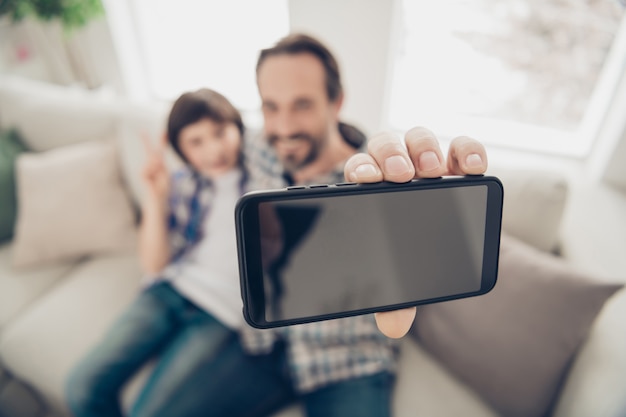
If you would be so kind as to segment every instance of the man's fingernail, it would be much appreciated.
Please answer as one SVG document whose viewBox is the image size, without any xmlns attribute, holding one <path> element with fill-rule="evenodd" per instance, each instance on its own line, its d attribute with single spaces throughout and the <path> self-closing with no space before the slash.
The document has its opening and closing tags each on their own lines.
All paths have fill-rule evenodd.
<svg viewBox="0 0 626 417">
<path fill-rule="evenodd" d="M 479 168 L 483 166 L 483 162 L 481 157 L 478 154 L 474 153 L 469 155 L 466 158 L 466 166 L 469 168 Z"/>
<path fill-rule="evenodd" d="M 386 174 L 397 175 L 402 175 L 406 173 L 411 171 L 411 169 L 405 158 L 399 155 L 389 157 L 384 162 Z"/>
<path fill-rule="evenodd" d="M 361 178 L 361 179 L 370 178 L 377 175 L 377 171 L 375 167 L 371 164 L 363 164 L 358 166 L 355 170 L 353 174 L 354 180 Z"/>
<path fill-rule="evenodd" d="M 436 169 L 440 167 L 440 162 L 435 152 L 431 151 L 426 151 L 420 155 L 419 160 L 419 167 L 420 171 L 431 171 Z"/>
</svg>

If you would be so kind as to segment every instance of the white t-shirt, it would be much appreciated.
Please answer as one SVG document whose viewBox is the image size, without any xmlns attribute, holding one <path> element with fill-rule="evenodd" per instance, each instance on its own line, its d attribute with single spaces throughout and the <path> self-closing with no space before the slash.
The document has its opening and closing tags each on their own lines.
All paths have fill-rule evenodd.
<svg viewBox="0 0 626 417">
<path fill-rule="evenodd" d="M 233 170 L 213 180 L 214 198 L 203 224 L 203 238 L 190 252 L 177 262 L 166 267 L 163 274 L 182 295 L 217 318 L 224 324 L 232 328 L 239 328 L 243 322 L 234 219 L 234 209 L 240 194 L 241 171 Z"/>
</svg>

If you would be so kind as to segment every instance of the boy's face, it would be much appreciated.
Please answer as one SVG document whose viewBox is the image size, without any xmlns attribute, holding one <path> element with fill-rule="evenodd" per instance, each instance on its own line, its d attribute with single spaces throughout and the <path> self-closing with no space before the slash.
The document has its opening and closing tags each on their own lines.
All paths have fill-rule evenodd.
<svg viewBox="0 0 626 417">
<path fill-rule="evenodd" d="M 313 162 L 327 143 L 330 129 L 338 123 L 338 115 L 340 108 L 340 100 L 331 102 L 327 95 L 323 65 L 315 56 L 306 53 L 291 55 L 280 55 L 268 57 L 260 66 L 257 76 L 257 83 L 262 102 L 265 136 L 276 151 L 279 158 L 288 172 L 293 172 Z"/>
<path fill-rule="evenodd" d="M 208 118 L 204 118 L 183 128 L 179 134 L 179 145 L 182 153 L 193 168 L 208 178 L 215 178 L 237 167 L 241 142 L 241 135 L 236 125 L 232 123 L 218 123 Z"/>
</svg>

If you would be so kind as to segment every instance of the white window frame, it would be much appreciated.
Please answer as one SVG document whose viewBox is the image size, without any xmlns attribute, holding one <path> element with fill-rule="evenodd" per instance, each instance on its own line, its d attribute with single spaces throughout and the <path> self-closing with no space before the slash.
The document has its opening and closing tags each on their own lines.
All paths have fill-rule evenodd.
<svg viewBox="0 0 626 417">
<path fill-rule="evenodd" d="M 493 118 L 465 117 L 452 118 L 448 116 L 437 119 L 428 119 L 427 127 L 433 130 L 445 144 L 460 134 L 473 136 L 491 148 L 526 152 L 581 160 L 588 156 L 595 142 L 599 136 L 608 111 L 616 101 L 617 86 L 626 68 L 626 14 L 622 20 L 588 103 L 583 119 L 575 132 L 567 132 L 552 128 L 547 128 Z M 384 112 L 385 127 L 400 133 L 411 127 L 394 125 L 391 118 L 392 83 L 388 78 Z M 402 42 L 402 9 L 401 0 L 395 0 L 393 16 L 394 23 L 390 42 Z M 395 63 L 395 56 L 391 52 L 388 73 L 390 79 Z"/>
</svg>

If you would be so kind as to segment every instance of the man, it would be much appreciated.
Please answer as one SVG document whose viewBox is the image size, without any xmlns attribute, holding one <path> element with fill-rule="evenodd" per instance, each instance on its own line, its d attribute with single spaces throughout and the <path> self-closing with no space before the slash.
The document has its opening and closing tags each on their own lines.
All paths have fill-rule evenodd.
<svg viewBox="0 0 626 417">
<path fill-rule="evenodd" d="M 346 161 L 365 146 L 365 136 L 358 129 L 340 122 L 339 115 L 343 101 L 343 92 L 337 62 L 326 47 L 313 38 L 301 35 L 292 35 L 278 42 L 274 47 L 261 51 L 257 65 L 257 83 L 261 98 L 264 121 L 263 138 L 252 138 L 252 142 L 247 144 L 249 167 L 252 179 L 262 188 L 274 188 L 297 184 L 324 183 L 336 183 L 344 180 L 343 168 Z M 288 327 L 272 331 L 242 331 L 242 342 L 244 349 L 253 355 L 260 352 L 279 352 L 288 370 L 283 374 L 293 390 L 292 398 L 285 398 L 285 402 L 295 397 L 301 399 L 308 416 L 346 415 L 389 416 L 395 354 L 392 341 L 379 332 L 372 316 L 360 316 L 351 318 Z"/>
<path fill-rule="evenodd" d="M 282 187 L 295 184 L 336 183 L 346 179 L 359 182 L 393 181 L 404 182 L 416 177 L 436 177 L 447 174 L 479 174 L 486 170 L 486 155 L 483 146 L 470 138 L 457 138 L 451 145 L 447 168 L 437 141 L 429 131 L 417 127 L 406 135 L 406 149 L 394 135 L 381 134 L 371 139 L 365 154 L 365 136 L 355 128 L 340 122 L 339 115 L 343 101 L 343 92 L 337 62 L 327 48 L 311 37 L 295 34 L 281 40 L 274 47 L 261 51 L 257 65 L 257 81 L 264 119 L 264 139 L 256 138 L 248 146 L 248 158 L 252 176 L 264 187 Z M 242 349 L 252 356 L 267 352 L 267 357 L 273 356 L 274 377 L 258 381 L 266 389 L 274 384 L 276 389 L 268 390 L 277 400 L 256 416 L 297 398 L 301 399 L 308 416 L 356 415 L 363 416 L 390 416 L 390 402 L 393 383 L 394 349 L 392 343 L 379 332 L 371 315 L 285 327 L 277 331 L 242 331 Z M 415 314 L 415 308 L 376 315 L 381 332 L 390 337 L 400 337 L 408 331 Z M 249 391 L 248 400 L 256 396 L 263 397 Z M 285 371 L 281 373 L 277 365 L 285 365 Z"/>
<path fill-rule="evenodd" d="M 486 150 L 480 142 L 467 137 L 457 137 L 450 143 L 447 164 L 434 133 L 418 126 L 406 133 L 403 146 L 401 139 L 390 133 L 381 133 L 369 139 L 366 152 L 356 153 L 357 148 L 363 144 L 351 137 L 362 135 L 352 128 L 339 122 L 339 115 L 343 102 L 343 92 L 337 63 L 328 50 L 316 40 L 306 36 L 295 34 L 280 40 L 275 47 L 262 51 L 257 64 L 257 80 L 262 103 L 266 137 L 283 165 L 284 174 L 291 183 L 307 182 L 312 183 L 345 163 L 344 172 L 346 180 L 357 182 L 405 182 L 417 177 L 426 178 L 436 178 L 445 175 L 473 175 L 485 173 L 487 166 Z M 376 320 L 381 331 L 391 338 L 401 338 L 409 329 L 414 319 L 415 308 L 376 314 Z M 269 172 L 275 170 L 276 164 L 268 166 L 267 161 L 257 161 L 256 166 L 264 167 Z"/>
</svg>

